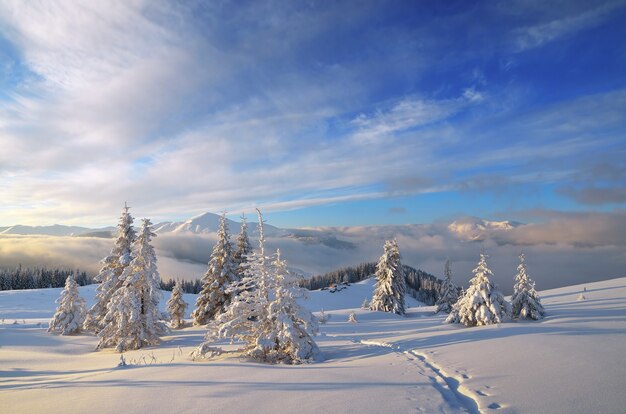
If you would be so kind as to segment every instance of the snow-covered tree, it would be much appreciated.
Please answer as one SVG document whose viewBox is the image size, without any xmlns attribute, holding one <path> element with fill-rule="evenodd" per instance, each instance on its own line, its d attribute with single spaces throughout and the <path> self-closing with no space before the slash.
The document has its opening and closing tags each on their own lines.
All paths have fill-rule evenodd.
<svg viewBox="0 0 626 414">
<path fill-rule="evenodd" d="M 234 260 L 237 267 L 237 275 L 240 280 L 244 276 L 246 263 L 247 263 L 247 258 L 253 251 L 247 232 L 248 226 L 246 217 L 242 213 L 241 220 L 241 225 L 240 232 L 237 239 L 237 244 L 236 249 L 234 253 Z"/>
<path fill-rule="evenodd" d="M 360 309 L 369 310 L 370 306 L 370 302 L 366 296 L 363 301 Z"/>
<path fill-rule="evenodd" d="M 376 268 L 377 283 L 370 305 L 371 310 L 388 312 L 392 312 L 401 315 L 405 315 L 405 300 L 406 284 L 405 275 L 401 263 L 401 258 L 396 240 L 389 240 L 385 242 L 383 255 L 380 258 Z"/>
<path fill-rule="evenodd" d="M 168 332 L 168 328 L 161 319 L 161 315 L 158 309 L 158 304 L 161 297 L 160 286 L 160 278 L 157 267 L 157 258 L 151 242 L 152 238 L 156 236 L 151 229 L 151 223 L 149 219 L 143 219 L 140 233 L 133 246 L 133 259 L 121 275 L 122 285 L 113 295 L 107 307 L 107 313 L 103 320 L 104 326 L 98 335 L 100 339 L 97 348 L 115 347 L 118 352 L 122 352 L 147 346 L 159 344 L 159 336 Z"/>
<path fill-rule="evenodd" d="M 485 254 L 481 254 L 477 267 L 473 270 L 474 276 L 470 281 L 470 286 L 454 305 L 452 311 L 445 321 L 447 323 L 460 323 L 466 326 L 476 326 L 500 323 L 509 317 L 511 311 L 510 305 L 504 298 L 502 294 L 493 283 L 489 280 L 489 276 L 493 276 L 492 272 L 487 266 Z"/>
<path fill-rule="evenodd" d="M 182 286 L 181 282 L 177 280 L 172 290 L 171 296 L 167 303 L 167 310 L 170 315 L 170 326 L 175 329 L 184 327 L 185 323 L 184 320 L 185 314 L 188 304 L 184 301 L 183 294 Z"/>
<path fill-rule="evenodd" d="M 82 329 L 86 313 L 85 300 L 79 295 L 78 286 L 72 275 L 67 277 L 64 289 L 56 303 L 58 303 L 57 309 L 49 324 L 48 332 L 57 332 L 63 335 L 67 335 L 79 333 Z"/>
<path fill-rule="evenodd" d="M 229 303 L 229 294 L 226 292 L 230 284 L 238 280 L 236 269 L 236 265 L 233 258 L 232 248 L 229 240 L 228 225 L 224 213 L 220 220 L 220 226 L 217 234 L 218 239 L 213 248 L 208 266 L 208 269 L 202 279 L 203 287 L 196 301 L 196 307 L 191 315 L 194 320 L 194 325 L 205 325 L 211 320 L 224 311 L 225 306 Z"/>
<path fill-rule="evenodd" d="M 535 282 L 529 278 L 526 271 L 525 257 L 523 253 L 519 257 L 520 263 L 517 269 L 517 274 L 515 278 L 514 292 L 511 299 L 512 315 L 513 318 L 524 318 L 538 320 L 543 318 L 545 311 L 541 303 L 540 298 L 535 289 Z"/>
<path fill-rule="evenodd" d="M 318 318 L 318 322 L 321 324 L 323 324 L 327 323 L 328 319 L 323 308 L 322 310 L 321 308 L 320 315 Z"/>
<path fill-rule="evenodd" d="M 107 312 L 107 307 L 113 295 L 122 285 L 121 275 L 132 259 L 132 245 L 136 238 L 136 234 L 133 228 L 133 219 L 129 212 L 129 207 L 125 204 L 124 208 L 117 227 L 117 236 L 114 247 L 111 251 L 109 255 L 102 260 L 103 266 L 95 279 L 99 284 L 96 289 L 95 302 L 88 312 L 84 324 L 84 329 L 97 333 L 103 328 L 103 320 Z"/>
<path fill-rule="evenodd" d="M 447 313 L 451 313 L 453 305 L 457 302 L 458 298 L 458 291 L 456 287 L 452 282 L 452 273 L 449 260 L 446 260 L 444 268 L 444 279 L 443 283 L 441 287 L 440 295 L 436 303 L 437 308 L 436 313 L 444 312 Z"/>
<path fill-rule="evenodd" d="M 207 341 L 192 354 L 198 358 L 217 352 L 210 344 L 214 338 L 230 338 L 232 342 L 242 342 L 244 346 L 241 350 L 243 355 L 264 362 L 300 363 L 314 359 L 318 353 L 318 349 L 312 337 L 317 331 L 317 320 L 309 311 L 298 304 L 295 300 L 302 295 L 302 290 L 297 286 L 287 270 L 286 264 L 280 257 L 279 251 L 275 256 L 266 256 L 262 214 L 257 209 L 259 217 L 259 251 L 250 255 L 248 265 L 234 297 L 224 313 L 218 316 L 207 337 Z"/>
<path fill-rule="evenodd" d="M 273 299 L 268 304 L 265 318 L 261 319 L 257 329 L 255 346 L 246 352 L 248 356 L 261 361 L 273 363 L 281 362 L 290 364 L 307 362 L 316 358 L 319 354 L 319 350 L 313 338 L 318 329 L 317 320 L 310 311 L 302 307 L 296 302 L 297 298 L 303 295 L 302 289 L 297 286 L 288 271 L 285 261 L 281 260 L 279 250 L 272 264 L 274 288 L 272 294 Z"/>
<path fill-rule="evenodd" d="M 356 318 L 356 313 L 353 311 L 349 314 L 348 318 L 348 322 L 351 323 L 356 323 L 358 322 Z"/>
</svg>

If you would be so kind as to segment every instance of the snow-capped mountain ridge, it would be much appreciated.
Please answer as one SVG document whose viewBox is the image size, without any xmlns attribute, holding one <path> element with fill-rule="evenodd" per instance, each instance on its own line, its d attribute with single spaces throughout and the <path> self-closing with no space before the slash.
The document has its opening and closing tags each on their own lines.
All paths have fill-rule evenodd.
<svg viewBox="0 0 626 414">
<path fill-rule="evenodd" d="M 448 230 L 457 237 L 462 240 L 473 241 L 483 241 L 487 236 L 487 232 L 498 231 L 508 231 L 520 226 L 521 223 L 505 220 L 507 221 L 492 221 L 475 217 L 468 217 L 463 219 L 455 220 L 447 226 Z"/>
</svg>

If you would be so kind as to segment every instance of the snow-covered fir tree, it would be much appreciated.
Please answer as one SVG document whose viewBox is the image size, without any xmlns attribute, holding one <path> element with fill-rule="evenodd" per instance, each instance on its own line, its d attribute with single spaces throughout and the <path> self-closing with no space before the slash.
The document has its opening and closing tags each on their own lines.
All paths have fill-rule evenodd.
<svg viewBox="0 0 626 414">
<path fill-rule="evenodd" d="M 473 270 L 474 276 L 470 281 L 470 286 L 454 305 L 452 311 L 445 321 L 447 323 L 460 323 L 466 326 L 476 326 L 500 323 L 509 317 L 511 311 L 510 304 L 505 300 L 503 295 L 489 279 L 494 274 L 487 266 L 485 254 L 481 254 L 477 267 Z"/>
<path fill-rule="evenodd" d="M 241 225 L 240 232 L 237 238 L 237 242 L 236 249 L 234 253 L 234 260 L 237 267 L 237 275 L 240 280 L 244 276 L 246 263 L 247 263 L 247 257 L 254 251 L 248 237 L 248 226 L 246 217 L 242 213 L 241 220 Z"/>
<path fill-rule="evenodd" d="M 122 285 L 121 275 L 132 259 L 132 245 L 136 238 L 136 234 L 133 228 L 133 219 L 129 212 L 129 207 L 125 204 L 124 208 L 117 227 L 117 236 L 114 247 L 111 251 L 109 255 L 102 260 L 103 266 L 95 279 L 99 284 L 96 289 L 95 302 L 88 312 L 84 324 L 84 329 L 97 333 L 102 329 L 103 325 L 102 321 L 107 312 L 107 307 L 113 295 Z"/>
<path fill-rule="evenodd" d="M 317 331 L 317 320 L 309 311 L 298 304 L 296 300 L 303 292 L 290 277 L 285 263 L 278 254 L 271 256 L 266 256 L 262 214 L 258 209 L 259 219 L 259 251 L 251 254 L 245 272 L 234 297 L 224 313 L 220 314 L 207 337 L 207 342 L 203 343 L 192 355 L 196 357 L 204 357 L 217 351 L 210 345 L 215 338 L 230 338 L 232 342 L 242 342 L 244 346 L 241 350 L 243 355 L 264 362 L 300 363 L 315 359 L 319 352 L 316 344 L 312 337 Z"/>
<path fill-rule="evenodd" d="M 406 284 L 405 275 L 401 263 L 401 258 L 396 240 L 389 240 L 385 242 L 383 255 L 380 258 L 376 268 L 376 275 L 377 281 L 373 296 L 370 305 L 371 310 L 388 312 L 392 312 L 401 315 L 405 315 L 405 300 Z"/>
<path fill-rule="evenodd" d="M 149 219 L 143 219 L 141 230 L 133 246 L 133 259 L 121 275 L 122 285 L 113 295 L 107 307 L 107 313 L 103 320 L 104 326 L 98 335 L 100 339 L 97 348 L 115 347 L 118 352 L 159 344 L 159 336 L 168 332 L 168 328 L 161 319 L 158 304 L 161 297 L 160 286 L 160 278 L 157 267 L 157 258 L 151 242 L 152 238 L 156 236 L 151 229 L 151 223 Z"/>
<path fill-rule="evenodd" d="M 444 312 L 445 313 L 451 313 L 453 305 L 457 302 L 458 298 L 458 291 L 456 287 L 452 282 L 452 273 L 450 264 L 450 260 L 446 260 L 444 268 L 444 279 L 443 283 L 441 287 L 440 295 L 436 303 L 437 308 L 436 313 Z"/>
<path fill-rule="evenodd" d="M 207 271 L 202 278 L 203 287 L 196 301 L 196 306 L 191 315 L 194 320 L 194 325 L 205 325 L 219 314 L 223 312 L 230 299 L 227 290 L 230 284 L 238 280 L 238 276 L 236 272 L 236 265 L 233 258 L 232 248 L 229 240 L 228 227 L 225 214 L 221 214 L 220 225 L 217 235 L 218 239 L 213 248 L 209 262 Z"/>
<path fill-rule="evenodd" d="M 527 274 L 524 254 L 519 255 L 520 263 L 517 268 L 517 274 L 515 279 L 514 291 L 511 300 L 512 318 L 522 318 L 538 320 L 544 318 L 545 311 L 541 303 L 540 298 L 535 289 L 535 282 L 529 278 Z"/>
<path fill-rule="evenodd" d="M 67 277 L 64 289 L 56 303 L 58 303 L 57 309 L 49 324 L 48 332 L 57 332 L 63 335 L 77 334 L 81 332 L 85 318 L 86 313 L 85 300 L 79 295 L 78 286 L 72 275 Z"/>
<path fill-rule="evenodd" d="M 182 328 L 185 324 L 184 320 L 185 314 L 188 304 L 184 301 L 183 294 L 182 285 L 180 281 L 181 280 L 177 280 L 172 290 L 171 298 L 167 302 L 167 310 L 170 316 L 170 326 L 175 329 Z"/>
<path fill-rule="evenodd" d="M 366 296 L 363 301 L 360 309 L 369 310 L 370 306 L 370 302 Z"/>
</svg>

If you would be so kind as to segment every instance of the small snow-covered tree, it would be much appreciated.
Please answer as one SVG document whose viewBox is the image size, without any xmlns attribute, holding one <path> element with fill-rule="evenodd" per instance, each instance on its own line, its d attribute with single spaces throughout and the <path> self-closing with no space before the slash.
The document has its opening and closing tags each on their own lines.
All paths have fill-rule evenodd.
<svg viewBox="0 0 626 414">
<path fill-rule="evenodd" d="M 363 301 L 360 309 L 369 310 L 370 306 L 370 302 L 366 296 Z"/>
<path fill-rule="evenodd" d="M 241 220 L 241 225 L 240 232 L 237 238 L 237 242 L 236 249 L 234 253 L 234 260 L 237 267 L 236 272 L 239 279 L 243 278 L 247 261 L 247 257 L 253 252 L 253 249 L 249 239 L 247 230 L 248 226 L 246 217 L 242 213 Z"/>
<path fill-rule="evenodd" d="M 191 354 L 196 358 L 221 352 L 210 345 L 215 338 L 230 338 L 232 342 L 243 342 L 241 351 L 243 355 L 264 362 L 300 363 L 314 359 L 319 351 L 312 337 L 317 331 L 317 320 L 309 311 L 299 305 L 296 300 L 302 293 L 290 276 L 285 263 L 280 258 L 279 252 L 274 257 L 266 256 L 262 214 L 257 208 L 259 219 L 259 251 L 251 254 L 243 278 L 234 291 L 235 293 L 225 312 L 218 316 L 211 330 L 207 335 L 207 341 Z"/>
<path fill-rule="evenodd" d="M 406 284 L 405 275 L 401 263 L 401 258 L 396 240 L 387 240 L 384 246 L 384 252 L 377 265 L 376 270 L 377 283 L 370 305 L 371 310 L 388 312 L 392 312 L 401 315 L 405 315 L 405 300 Z"/>
<path fill-rule="evenodd" d="M 520 262 L 517 268 L 517 274 L 515 278 L 514 292 L 511 299 L 512 315 L 513 318 L 524 318 L 538 320 L 543 318 L 545 311 L 541 303 L 540 298 L 535 289 L 535 282 L 529 278 L 526 271 L 525 257 L 523 253 L 519 256 Z"/>
<path fill-rule="evenodd" d="M 123 284 L 113 295 L 107 307 L 107 313 L 103 321 L 105 326 L 98 334 L 100 340 L 96 348 L 115 347 L 118 352 L 159 344 L 159 336 L 168 332 L 167 326 L 160 318 L 161 314 L 158 309 L 158 304 L 161 297 L 160 286 L 160 278 L 157 268 L 157 258 L 151 242 L 152 238 L 156 236 L 151 229 L 151 223 L 149 219 L 143 219 L 141 231 L 133 246 L 133 259 L 122 274 Z"/>
<path fill-rule="evenodd" d="M 477 267 L 473 270 L 474 276 L 470 281 L 470 286 L 454 305 L 450 314 L 445 321 L 447 323 L 460 323 L 466 326 L 478 326 L 499 323 L 506 319 L 510 314 L 510 304 L 505 300 L 503 295 L 489 279 L 489 276 L 493 276 L 492 272 L 487 266 L 485 254 L 481 254 Z"/>
<path fill-rule="evenodd" d="M 444 312 L 447 313 L 451 313 L 453 305 L 457 302 L 458 298 L 458 291 L 456 287 L 452 282 L 452 273 L 449 260 L 446 260 L 444 270 L 444 279 L 443 283 L 441 287 L 440 295 L 436 303 L 437 308 L 436 313 Z"/>
<path fill-rule="evenodd" d="M 348 317 L 348 322 L 351 323 L 357 323 L 356 315 L 354 311 L 351 311 Z"/>
<path fill-rule="evenodd" d="M 170 326 L 176 329 L 184 327 L 185 323 L 184 319 L 186 310 L 188 305 L 184 300 L 183 295 L 182 285 L 180 281 L 181 280 L 177 280 L 172 290 L 171 296 L 167 303 L 167 310 L 170 315 Z"/>
<path fill-rule="evenodd" d="M 219 237 L 213 248 L 207 271 L 202 279 L 203 287 L 196 301 L 196 307 L 191 315 L 194 320 L 194 325 L 205 325 L 219 314 L 223 312 L 230 299 L 227 290 L 230 284 L 238 280 L 236 269 L 236 265 L 233 259 L 232 247 L 229 241 L 228 226 L 224 213 L 220 220 L 220 225 L 217 236 Z"/>
<path fill-rule="evenodd" d="M 323 308 L 322 310 L 321 308 L 320 315 L 318 318 L 318 322 L 321 324 L 323 324 L 327 323 L 328 319 Z"/>
<path fill-rule="evenodd" d="M 124 208 L 117 227 L 117 236 L 114 247 L 111 251 L 109 255 L 102 260 L 103 266 L 95 279 L 99 284 L 96 289 L 95 302 L 88 312 L 84 324 L 84 329 L 97 333 L 103 328 L 103 320 L 107 312 L 107 307 L 114 293 L 121 287 L 122 283 L 121 275 L 132 259 L 132 245 L 136 238 L 136 234 L 133 228 L 133 219 L 129 212 L 129 207 L 125 204 Z"/>
<path fill-rule="evenodd" d="M 79 333 L 82 329 L 86 313 L 85 300 L 79 295 L 78 286 L 71 274 L 66 280 L 64 289 L 56 303 L 58 303 L 57 309 L 49 324 L 48 332 L 57 332 L 63 335 L 67 335 Z"/>
</svg>

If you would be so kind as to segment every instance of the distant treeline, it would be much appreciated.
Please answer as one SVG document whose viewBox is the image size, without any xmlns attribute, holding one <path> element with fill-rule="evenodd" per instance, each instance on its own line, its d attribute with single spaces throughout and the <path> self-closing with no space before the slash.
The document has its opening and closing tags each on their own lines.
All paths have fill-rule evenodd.
<svg viewBox="0 0 626 414">
<path fill-rule="evenodd" d="M 310 290 L 315 290 L 345 282 L 352 283 L 364 280 L 374 276 L 376 269 L 376 263 L 364 263 L 354 266 L 344 267 L 334 271 L 322 275 L 314 276 L 308 279 L 301 279 L 300 286 Z M 442 282 L 434 276 L 423 271 L 404 265 L 404 269 L 406 278 L 408 293 L 417 300 L 427 305 L 434 305 L 438 298 Z"/>
<path fill-rule="evenodd" d="M 64 287 L 67 276 L 73 275 L 78 285 L 82 286 L 94 283 L 93 278 L 85 272 L 80 270 L 54 269 L 49 269 L 44 267 L 26 268 L 20 266 L 16 268 L 0 268 L 0 290 L 16 290 Z"/>
<path fill-rule="evenodd" d="M 81 286 L 96 283 L 92 277 L 83 271 L 77 270 L 38 268 L 25 268 L 21 266 L 17 268 L 0 268 L 0 290 L 15 290 L 63 287 L 68 276 L 73 273 L 76 282 Z M 344 267 L 322 275 L 314 276 L 308 279 L 302 279 L 299 283 L 301 287 L 311 290 L 315 290 L 345 282 L 353 283 L 367 279 L 373 276 L 376 270 L 376 263 L 363 263 L 356 266 Z M 404 265 L 408 291 L 407 293 L 419 301 L 432 306 L 437 300 L 442 282 L 434 276 L 420 270 Z M 202 289 L 201 279 L 181 281 L 183 292 L 197 295 Z M 176 281 L 170 278 L 166 281 L 161 280 L 161 289 L 171 291 Z"/>
<path fill-rule="evenodd" d="M 181 280 L 182 287 L 183 293 L 197 294 L 201 291 L 202 287 L 202 283 L 200 279 L 199 279 L 189 281 L 187 280 Z M 160 286 L 162 290 L 171 291 L 173 288 L 176 281 L 170 278 L 169 280 L 165 281 L 162 280 Z"/>
</svg>

